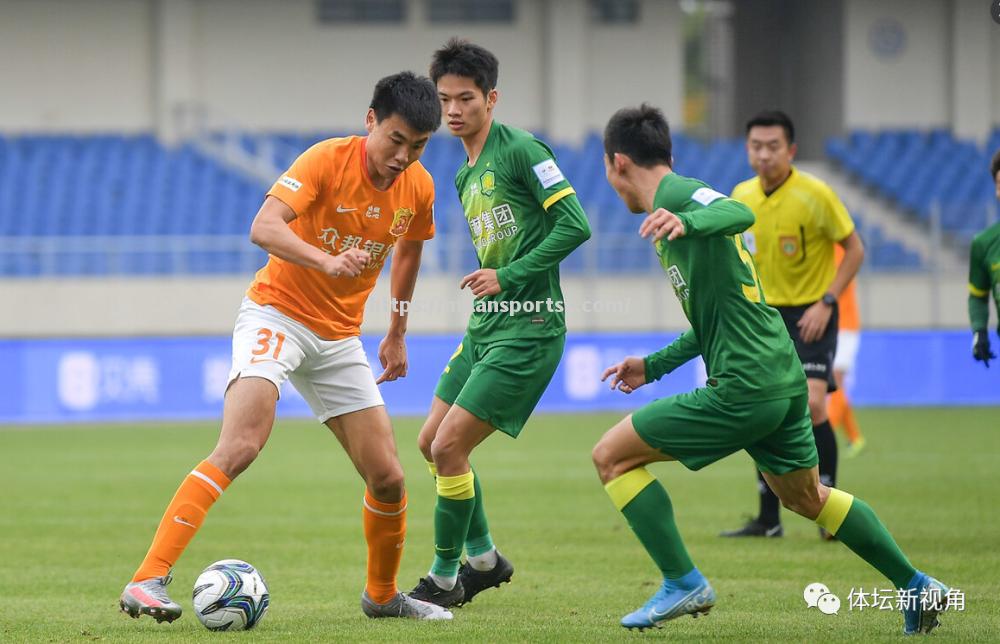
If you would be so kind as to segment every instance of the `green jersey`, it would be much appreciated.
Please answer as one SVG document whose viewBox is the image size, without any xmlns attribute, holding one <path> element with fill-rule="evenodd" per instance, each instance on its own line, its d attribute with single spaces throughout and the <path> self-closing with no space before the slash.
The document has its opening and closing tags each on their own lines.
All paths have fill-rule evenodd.
<svg viewBox="0 0 1000 644">
<path fill-rule="evenodd" d="M 971 325 L 974 331 L 986 330 L 989 320 L 989 311 L 988 298 L 991 292 L 1000 316 L 1000 222 L 977 234 L 973 239 L 970 252 L 969 290 L 970 294 L 968 306 Z"/>
<path fill-rule="evenodd" d="M 495 269 L 502 290 L 499 294 L 477 298 L 468 325 L 468 334 L 474 342 L 483 343 L 516 338 L 549 337 L 565 334 L 565 308 L 559 280 L 558 263 L 590 236 L 589 225 L 573 189 L 556 164 L 552 150 L 529 133 L 494 121 L 482 151 L 474 165 L 463 164 L 456 175 L 455 182 L 481 268 Z"/>
<path fill-rule="evenodd" d="M 708 374 L 708 386 L 726 402 L 747 402 L 777 399 L 803 394 L 807 388 L 804 371 L 780 314 L 766 304 L 752 257 L 745 247 L 740 234 L 754 222 L 754 215 L 746 206 L 712 189 L 702 182 L 671 173 L 663 178 L 654 197 L 653 209 L 664 208 L 676 214 L 684 224 L 685 235 L 673 241 L 661 240 L 654 245 L 661 264 L 692 327 L 667 347 L 645 358 L 647 381 L 658 379 L 699 354 L 704 358 Z"/>
</svg>

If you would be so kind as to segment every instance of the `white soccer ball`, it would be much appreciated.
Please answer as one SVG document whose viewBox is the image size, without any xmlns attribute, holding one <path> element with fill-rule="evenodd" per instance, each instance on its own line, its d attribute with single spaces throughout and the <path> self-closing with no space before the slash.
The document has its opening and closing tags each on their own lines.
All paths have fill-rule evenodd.
<svg viewBox="0 0 1000 644">
<path fill-rule="evenodd" d="M 262 575 L 249 563 L 234 558 L 214 562 L 202 572 L 194 584 L 193 593 L 193 602 L 195 613 L 204 626 L 212 631 L 235 630 L 248 630 L 257 625 L 267 612 L 269 601 L 269 592 Z"/>
</svg>

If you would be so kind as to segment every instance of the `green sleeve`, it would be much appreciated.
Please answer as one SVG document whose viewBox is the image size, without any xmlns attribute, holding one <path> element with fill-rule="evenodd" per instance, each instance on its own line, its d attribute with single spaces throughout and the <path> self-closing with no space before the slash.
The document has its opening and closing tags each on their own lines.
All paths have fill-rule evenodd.
<svg viewBox="0 0 1000 644">
<path fill-rule="evenodd" d="M 685 225 L 685 236 L 694 238 L 701 237 L 726 236 L 741 233 L 749 228 L 754 223 L 755 218 L 751 210 L 743 204 L 733 199 L 721 198 L 713 201 L 707 206 L 686 211 L 675 213 Z"/>
<path fill-rule="evenodd" d="M 555 267 L 575 249 L 590 238 L 591 234 L 588 221 L 581 205 L 576 196 L 571 194 L 562 198 L 550 206 L 547 215 L 556 219 L 553 228 L 541 242 L 524 256 L 497 270 L 497 279 L 503 290 L 526 283 L 534 277 Z"/>
<path fill-rule="evenodd" d="M 982 331 L 988 327 L 989 317 L 988 297 L 990 285 L 990 276 L 983 261 L 981 244 L 974 240 L 970 250 L 970 257 L 968 310 L 971 327 L 975 331 Z"/>
<path fill-rule="evenodd" d="M 644 358 L 646 383 L 655 381 L 697 356 L 701 354 L 700 345 L 693 331 L 689 329 L 682 334 L 666 347 Z"/>
<path fill-rule="evenodd" d="M 497 270 L 497 278 L 501 288 L 505 290 L 524 284 L 540 274 L 554 268 L 575 249 L 591 237 L 591 232 L 586 215 L 572 187 L 562 174 L 556 163 L 551 150 L 537 139 L 528 139 L 512 147 L 508 159 L 514 174 L 533 196 L 541 208 L 545 216 L 553 219 L 553 227 L 542 241 L 524 256 Z"/>
</svg>

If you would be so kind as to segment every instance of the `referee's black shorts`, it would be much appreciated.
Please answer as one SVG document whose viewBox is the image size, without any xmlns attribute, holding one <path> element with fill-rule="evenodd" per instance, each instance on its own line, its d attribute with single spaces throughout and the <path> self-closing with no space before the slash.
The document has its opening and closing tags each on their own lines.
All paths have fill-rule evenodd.
<svg viewBox="0 0 1000 644">
<path fill-rule="evenodd" d="M 812 304 L 797 306 L 781 306 L 775 307 L 781 315 L 789 334 L 795 345 L 796 351 L 802 363 L 807 378 L 827 380 L 829 393 L 837 390 L 833 372 L 833 365 L 837 347 L 837 339 L 839 319 L 839 312 L 838 305 L 834 303 L 832 312 L 824 334 L 816 341 L 809 343 L 803 341 L 797 324 L 806 310 Z"/>
</svg>

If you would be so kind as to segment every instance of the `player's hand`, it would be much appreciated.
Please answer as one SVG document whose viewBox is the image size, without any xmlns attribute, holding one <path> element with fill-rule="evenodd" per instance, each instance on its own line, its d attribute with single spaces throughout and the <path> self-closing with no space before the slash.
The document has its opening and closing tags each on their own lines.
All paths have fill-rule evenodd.
<svg viewBox="0 0 1000 644">
<path fill-rule="evenodd" d="M 611 391 L 617 389 L 628 395 L 646 383 L 645 362 L 642 357 L 629 356 L 621 362 L 606 369 L 601 378 L 602 382 L 606 381 L 609 376 L 613 376 L 610 386 Z"/>
<path fill-rule="evenodd" d="M 797 323 L 803 343 L 811 343 L 817 341 L 822 338 L 827 328 L 832 312 L 832 307 L 827 305 L 820 301 L 815 303 L 808 308 Z"/>
<path fill-rule="evenodd" d="M 668 241 L 672 241 L 687 234 L 682 220 L 673 213 L 663 208 L 659 208 L 645 218 L 639 229 L 639 233 L 642 238 L 646 238 L 652 235 L 654 241 L 658 241 L 666 237 Z"/>
<path fill-rule="evenodd" d="M 325 268 L 325 272 L 332 277 L 340 277 L 344 276 L 357 277 L 363 270 L 370 260 L 370 254 L 366 251 L 355 248 L 351 248 L 339 254 L 331 256 Z"/>
<path fill-rule="evenodd" d="M 974 334 L 972 350 L 974 359 L 978 361 L 982 361 L 987 368 L 989 368 L 989 360 L 994 359 L 997 357 L 991 350 L 988 332 L 985 330 L 980 331 L 975 331 Z"/>
<path fill-rule="evenodd" d="M 480 269 L 464 276 L 460 284 L 460 289 L 464 289 L 467 285 L 475 297 L 494 295 L 499 294 L 502 290 L 496 275 L 496 270 L 492 269 Z"/>
<path fill-rule="evenodd" d="M 376 379 L 376 384 L 395 380 L 406 376 L 408 370 L 407 353 L 404 336 L 389 334 L 383 338 L 379 346 L 378 356 L 383 370 L 382 374 Z"/>
</svg>

